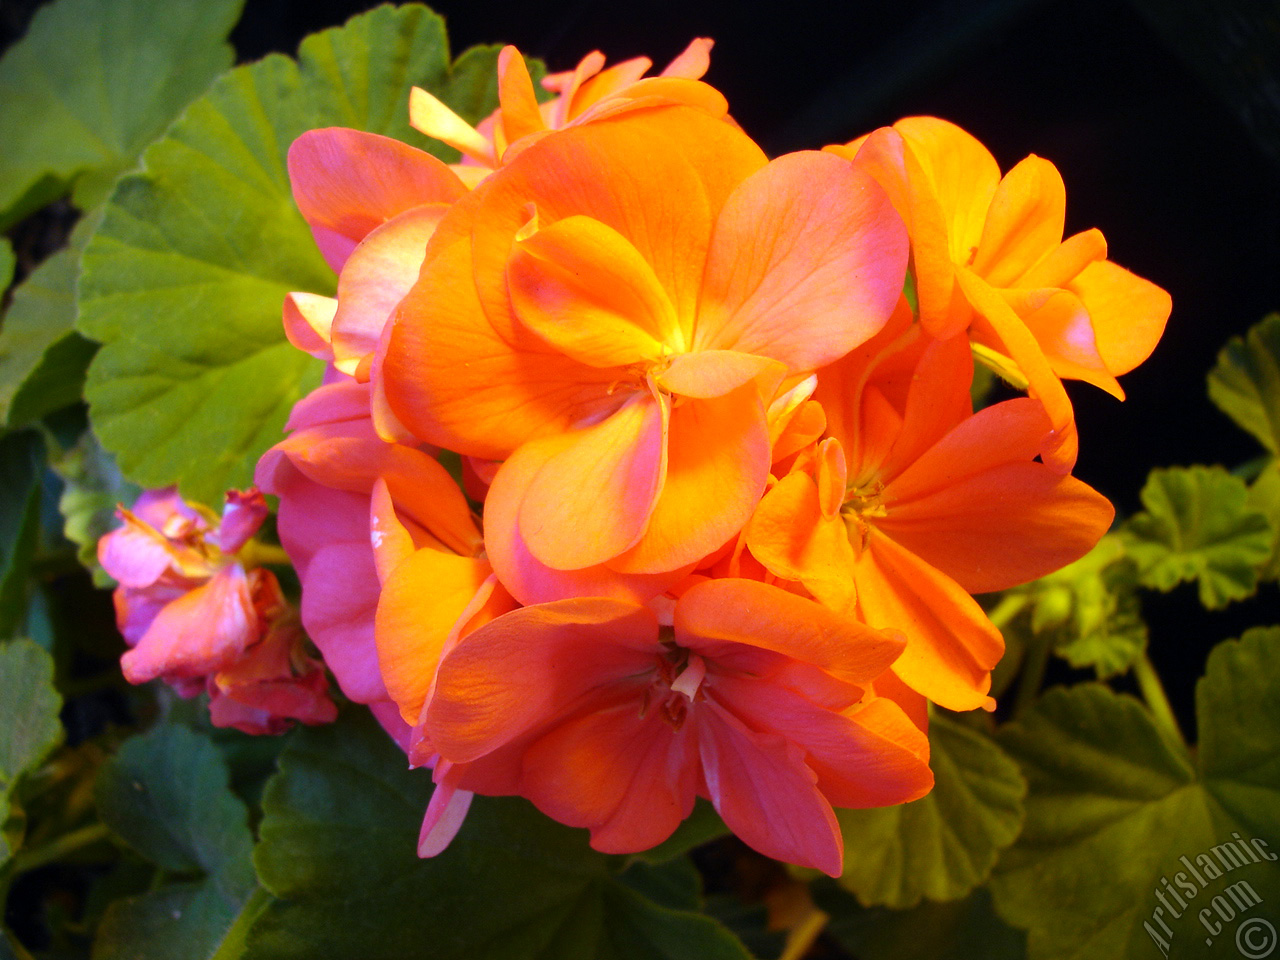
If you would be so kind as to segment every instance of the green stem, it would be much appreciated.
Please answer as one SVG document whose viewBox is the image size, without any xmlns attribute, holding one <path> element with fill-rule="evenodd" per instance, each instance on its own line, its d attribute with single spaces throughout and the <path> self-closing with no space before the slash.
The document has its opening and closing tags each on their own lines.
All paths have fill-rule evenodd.
<svg viewBox="0 0 1280 960">
<path fill-rule="evenodd" d="M 292 564 L 288 554 L 280 547 L 251 540 L 242 547 L 237 556 L 246 568 L 270 565 L 277 566 L 288 566 Z"/>
<path fill-rule="evenodd" d="M 16 960 L 34 960 L 33 956 L 25 948 L 14 936 L 3 931 L 0 931 L 0 945 L 8 947 L 11 951 Z"/>
<path fill-rule="evenodd" d="M 992 624 L 1002 631 L 1006 625 L 1012 621 L 1026 606 L 1027 600 L 1025 596 L 1013 593 L 1006 593 L 997 604 L 987 615 Z"/>
<path fill-rule="evenodd" d="M 40 847 L 21 851 L 13 858 L 13 870 L 15 875 L 32 870 L 60 860 L 76 851 L 105 839 L 110 835 L 105 824 L 96 823 L 62 835 Z"/>
<path fill-rule="evenodd" d="M 829 917 L 825 912 L 813 907 L 808 914 L 787 935 L 784 951 L 778 960 L 799 960 L 806 955 L 829 921 Z"/>
<path fill-rule="evenodd" d="M 1042 687 L 1050 656 L 1051 640 L 1045 635 L 1035 635 L 1028 642 L 1016 695 L 1012 714 L 1014 718 L 1020 717 L 1032 704 L 1039 694 Z"/>
<path fill-rule="evenodd" d="M 1159 677 L 1146 651 L 1133 665 L 1134 676 L 1143 697 L 1157 722 L 1173 735 L 1175 739 L 1185 747 L 1187 743 L 1175 716 Z"/>
<path fill-rule="evenodd" d="M 273 899 L 270 893 L 258 885 L 243 905 L 235 921 L 223 938 L 217 952 L 212 956 L 211 960 L 220 960 L 224 957 L 229 959 L 241 957 L 245 950 L 248 933 L 253 922 L 262 911 Z"/>
</svg>

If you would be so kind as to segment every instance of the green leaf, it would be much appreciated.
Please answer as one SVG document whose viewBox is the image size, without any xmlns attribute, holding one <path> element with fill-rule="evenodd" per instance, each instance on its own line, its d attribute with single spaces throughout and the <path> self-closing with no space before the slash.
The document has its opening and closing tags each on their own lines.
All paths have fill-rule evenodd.
<svg viewBox="0 0 1280 960">
<path fill-rule="evenodd" d="M 1272 313 L 1251 328 L 1243 338 L 1233 337 L 1218 355 L 1217 363 L 1208 375 L 1208 393 L 1213 402 L 1245 430 L 1254 435 L 1272 455 L 1280 454 L 1280 314 Z"/>
<path fill-rule="evenodd" d="M 0 293 L 7 289 L 13 278 L 16 265 L 16 259 L 12 246 L 7 238 L 0 237 Z"/>
<path fill-rule="evenodd" d="M 729 830 L 712 805 L 699 797 L 690 816 L 684 820 L 667 840 L 657 846 L 636 856 L 651 864 L 660 864 L 680 856 L 701 845 L 728 834 Z"/>
<path fill-rule="evenodd" d="M 64 536 L 77 546 L 77 556 L 81 564 L 91 571 L 96 585 L 100 587 L 114 586 L 114 581 L 101 567 L 97 559 L 97 547 L 99 539 L 116 526 L 115 511 L 118 505 L 131 506 L 141 493 L 141 488 L 124 479 L 110 454 L 103 449 L 91 431 L 85 431 L 73 446 L 55 459 L 51 466 L 64 482 L 58 506 L 64 520 Z"/>
<path fill-rule="evenodd" d="M 75 295 L 83 249 L 101 217 L 92 215 L 81 219 L 72 234 L 69 247 L 53 254 L 16 288 L 0 334 L 0 422 L 15 426 L 26 425 L 81 399 L 87 367 L 97 347 L 73 330 L 76 314 Z"/>
<path fill-rule="evenodd" d="M 1018 768 L 990 738 L 966 728 L 938 713 L 930 719 L 931 766 L 935 775 L 935 786 L 927 796 L 907 804 L 877 809 L 836 811 L 845 840 L 845 871 L 839 882 L 864 904 L 906 908 L 917 904 L 924 898 L 941 901 L 961 898 L 987 878 L 1001 849 L 1015 841 L 1022 819 L 1022 800 L 1026 787 Z"/>
<path fill-rule="evenodd" d="M 41 476 L 43 465 L 43 444 L 38 434 L 29 431 L 0 436 L 0 638 L 11 636 L 22 621 L 27 599 L 29 569 L 36 545 L 39 523 Z"/>
<path fill-rule="evenodd" d="M 813 885 L 815 904 L 830 916 L 826 932 L 862 960 L 1022 960 L 1025 956 L 1025 934 L 1007 925 L 995 914 L 987 890 L 979 888 L 963 899 L 942 903 L 926 901 L 909 910 L 894 910 L 881 907 L 865 908 L 831 880 L 823 880 Z"/>
<path fill-rule="evenodd" d="M 252 874 L 245 872 L 252 845 L 245 806 L 229 791 L 227 767 L 214 743 L 181 725 L 165 725 L 127 741 L 116 756 L 104 763 L 95 786 L 95 797 L 103 822 L 142 857 L 175 874 L 196 872 L 228 878 L 231 888 L 245 893 L 253 887 Z"/>
<path fill-rule="evenodd" d="M 237 909 L 227 902 L 214 885 L 207 883 L 171 883 L 158 891 L 114 901 L 107 909 L 98 927 L 91 956 L 95 960 L 236 960 L 244 954 L 243 932 L 256 914 L 270 899 L 260 888 Z"/>
<path fill-rule="evenodd" d="M 1259 569 L 1270 556 L 1273 531 L 1266 515 L 1248 507 L 1246 483 L 1219 467 L 1196 466 L 1153 470 L 1140 495 L 1146 511 L 1130 518 L 1123 531 L 1128 552 L 1138 565 L 1141 584 L 1167 592 L 1182 581 L 1198 580 L 1200 601 L 1211 610 L 1251 595 L 1257 587 Z"/>
<path fill-rule="evenodd" d="M 247 825 L 248 811 L 229 787 L 228 771 L 219 751 L 210 740 L 182 726 L 170 724 L 125 742 L 118 755 L 104 763 L 95 785 L 95 797 L 102 820 L 125 844 L 166 872 L 194 876 L 194 880 L 170 884 L 141 896 L 115 901 L 104 916 L 93 949 L 94 960 L 119 960 L 139 956 L 185 960 L 214 957 L 258 888 L 251 866 L 252 838 Z"/>
<path fill-rule="evenodd" d="M 123 178 L 85 255 L 80 294 L 79 330 L 104 345 L 91 367 L 86 391 L 96 432 L 128 477 L 148 488 L 179 482 L 186 497 L 218 503 L 226 489 L 247 484 L 259 454 L 278 440 L 291 405 L 319 382 L 321 364 L 286 343 L 280 318 L 283 296 L 295 290 L 332 294 L 335 282 L 292 201 L 285 165 L 288 146 L 310 128 L 340 124 L 430 145 L 407 126 L 407 98 L 412 84 L 426 86 L 468 114 L 468 106 L 492 102 L 475 92 L 479 66 L 489 54 L 466 54 L 451 74 L 442 21 L 423 6 L 380 7 L 302 42 L 298 62 L 275 54 L 220 79 L 143 157 L 144 172 Z"/>
<path fill-rule="evenodd" d="M 1274 862 L 1240 848 L 1258 837 L 1276 853 L 1280 830 L 1280 668 L 1280 628 L 1251 631 L 1241 640 L 1222 643 L 1213 650 L 1196 694 L 1200 742 L 1195 762 L 1161 730 L 1142 703 L 1096 684 L 1050 690 L 1024 718 L 1003 728 L 1001 742 L 1022 764 L 1030 784 L 1024 833 L 1002 859 L 991 884 L 998 910 L 1010 922 L 1029 930 L 1029 956 L 1036 960 L 1148 959 L 1161 951 L 1172 957 L 1234 957 L 1231 923 L 1218 934 L 1202 925 L 1199 913 L 1221 895 L 1227 905 L 1251 889 L 1267 903 L 1280 902 L 1280 872 Z"/>
<path fill-rule="evenodd" d="M 249 934 L 247 960 L 390 958 L 417 956 L 429 942 L 432 960 L 538 958 L 573 960 L 684 958 L 691 960 L 748 960 L 746 952 L 730 934 L 711 918 L 657 904 L 612 875 L 620 862 L 590 850 L 585 833 L 558 825 L 521 800 L 477 798 L 458 837 L 442 855 L 426 861 L 416 857 L 416 838 L 431 784 L 426 771 L 408 771 L 405 757 L 367 714 L 351 710 L 334 725 L 298 730 L 280 758 L 280 772 L 267 784 L 256 864 L 262 884 L 278 898 L 257 917 Z"/>
<path fill-rule="evenodd" d="M 0 143 L 0 228 L 7 226 L 74 186 L 74 201 L 83 210 L 103 202 L 116 176 L 133 166 L 141 150 L 164 131 L 174 117 L 232 63 L 232 49 L 223 41 L 238 18 L 244 0 L 203 0 L 199 3 L 174 4 L 165 0 L 60 0 L 37 11 L 24 38 L 12 47 L 0 63 Z"/>
<path fill-rule="evenodd" d="M 1028 597 L 1031 630 L 1038 634 L 1048 633 L 1056 653 L 1077 668 L 1093 668 L 1100 679 L 1125 672 L 1147 647 L 1147 628 L 1141 616 L 1135 565 L 1127 558 L 1122 538 L 1107 534 L 1087 556 L 1019 590 Z"/>
<path fill-rule="evenodd" d="M 14 787 L 23 775 L 34 770 L 62 739 L 63 729 L 58 716 L 63 702 L 53 685 L 53 662 L 51 656 L 31 641 L 17 640 L 0 646 L 0 729 L 5 733 L 0 738 L 0 824 L 7 818 Z M 6 862 L 13 853 L 5 833 L 0 830 L 0 864 Z"/>
<path fill-rule="evenodd" d="M 1249 488 L 1247 502 L 1249 508 L 1265 514 L 1270 521 L 1273 533 L 1269 559 L 1259 570 L 1259 580 L 1280 580 L 1280 458 L 1271 458 L 1262 468 Z"/>
</svg>

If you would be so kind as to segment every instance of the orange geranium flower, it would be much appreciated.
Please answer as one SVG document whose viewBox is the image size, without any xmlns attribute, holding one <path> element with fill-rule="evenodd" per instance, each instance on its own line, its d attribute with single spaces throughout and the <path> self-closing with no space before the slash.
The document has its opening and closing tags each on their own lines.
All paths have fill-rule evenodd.
<svg viewBox="0 0 1280 960">
<path fill-rule="evenodd" d="M 1002 177 L 995 159 L 975 138 L 951 123 L 933 117 L 910 117 L 845 145 L 826 148 L 847 158 L 857 157 L 888 192 L 910 231 L 920 322 L 931 335 L 945 339 L 967 329 L 980 354 L 1005 374 L 1025 381 L 1031 394 L 1043 402 L 1053 425 L 1042 455 L 1064 473 L 1074 465 L 1078 446 L 1071 405 L 1060 379 L 1084 379 L 1122 399 L 1124 395 L 1115 378 L 1146 360 L 1161 336 L 1172 306 L 1167 292 L 1109 261 L 1104 236 L 1094 228 L 1064 239 L 1065 189 L 1055 165 L 1032 154 Z"/>
<path fill-rule="evenodd" d="M 721 118 L 728 112 L 724 96 L 700 80 L 708 68 L 712 40 L 698 37 L 656 77 L 644 78 L 653 63 L 648 57 L 637 57 L 604 69 L 605 56 L 596 50 L 583 58 L 574 70 L 550 75 L 541 81 L 544 88 L 558 95 L 539 105 L 524 59 L 514 46 L 505 46 L 498 58 L 499 109 L 474 128 L 431 94 L 415 86 L 410 96 L 410 123 L 422 133 L 460 150 L 465 160 L 454 169 L 473 186 L 519 151 L 547 132 L 638 107 L 662 103 L 682 103 Z"/>
<path fill-rule="evenodd" d="M 923 335 L 905 306 L 877 338 L 821 372 L 815 396 L 827 413 L 827 438 L 794 458 L 790 471 L 764 496 L 744 535 L 751 553 L 775 575 L 801 584 L 823 603 L 874 625 L 899 629 L 907 636 L 907 649 L 892 669 L 904 682 L 938 704 L 958 711 L 989 705 L 990 672 L 1003 653 L 1003 639 L 970 594 L 1006 589 L 1046 574 L 1084 555 L 1107 530 L 1115 512 L 1109 502 L 1083 483 L 1034 460 L 1052 427 L 1040 404 L 1030 399 L 1008 400 L 971 415 L 968 391 L 973 364 L 963 335 L 938 341 Z"/>
<path fill-rule="evenodd" d="M 399 305 L 377 377 L 395 416 L 420 439 L 470 456 L 505 461 L 495 475 L 486 506 L 486 544 L 497 575 L 523 603 L 550 598 L 522 594 L 520 563 L 579 573 L 596 585 L 612 576 L 666 575 L 698 561 L 739 532 L 764 488 L 771 458 L 768 407 L 777 393 L 865 341 L 883 326 L 900 292 L 907 247 L 902 223 L 870 176 L 828 154 L 808 151 L 767 162 L 757 146 L 736 128 L 687 107 L 667 105 L 635 110 L 543 137 L 448 212 L 429 245 L 419 281 Z M 560 596 L 589 592 L 567 583 Z"/>
<path fill-rule="evenodd" d="M 422 852 L 439 851 L 432 830 L 441 822 L 456 823 L 459 793 L 521 794 L 561 823 L 590 829 L 592 847 L 611 854 L 645 850 L 666 839 L 691 810 L 696 796 L 707 797 L 737 836 L 766 855 L 840 875 L 843 842 L 831 807 L 882 806 L 916 799 L 932 787 L 926 736 L 893 698 L 875 695 L 872 685 L 903 647 L 897 634 L 875 630 L 773 586 L 744 579 L 697 582 L 661 614 L 647 605 L 601 598 L 576 598 L 514 610 L 475 629 L 444 656 L 426 715 L 426 729 L 441 757 Z"/>
</svg>

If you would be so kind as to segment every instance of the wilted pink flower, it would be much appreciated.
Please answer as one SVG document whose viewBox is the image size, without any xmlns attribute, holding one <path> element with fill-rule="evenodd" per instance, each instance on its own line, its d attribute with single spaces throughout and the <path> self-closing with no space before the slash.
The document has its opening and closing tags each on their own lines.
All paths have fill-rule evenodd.
<svg viewBox="0 0 1280 960">
<path fill-rule="evenodd" d="M 131 648 L 121 659 L 125 678 L 136 685 L 160 677 L 187 698 L 207 689 L 214 725 L 235 727 L 249 733 L 276 733 L 292 718 L 309 724 L 333 721 L 337 711 L 327 694 L 327 680 L 320 662 L 306 655 L 296 614 L 284 597 L 273 573 L 259 566 L 248 567 L 238 556 L 266 517 L 267 507 L 260 491 L 230 492 L 221 522 L 181 500 L 174 488 L 144 492 L 131 510 L 121 507 L 118 512 L 125 525 L 100 539 L 98 553 L 103 568 L 120 583 L 114 595 L 118 626 Z"/>
</svg>

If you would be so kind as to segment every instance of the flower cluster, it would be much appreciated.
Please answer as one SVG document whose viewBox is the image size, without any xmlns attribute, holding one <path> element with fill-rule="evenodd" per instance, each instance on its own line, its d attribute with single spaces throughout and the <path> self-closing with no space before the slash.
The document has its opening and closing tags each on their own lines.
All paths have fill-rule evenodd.
<svg viewBox="0 0 1280 960">
<path fill-rule="evenodd" d="M 208 692 L 212 723 L 256 734 L 280 732 L 291 719 L 313 724 L 331 722 L 337 710 L 329 698 L 323 664 L 306 655 L 300 626 L 273 573 L 252 563 L 252 538 L 268 514 L 261 492 L 230 492 L 221 521 L 185 503 L 172 488 L 144 493 L 130 510 L 117 511 L 124 525 L 103 537 L 99 544 L 99 563 L 120 584 L 114 594 L 118 626 L 131 649 L 121 658 L 124 675 L 132 684 L 162 678 L 185 698 Z"/>
<path fill-rule="evenodd" d="M 839 875 L 843 844 L 832 808 L 907 803 L 931 789 L 926 705 L 991 709 L 990 676 L 1004 642 L 972 595 L 1020 585 L 1084 556 L 1111 524 L 1112 505 L 1071 474 L 1079 442 L 1063 379 L 1080 379 L 1123 397 L 1116 379 L 1151 353 L 1170 312 L 1166 293 L 1110 262 L 1098 230 L 1063 239 L 1065 191 L 1053 165 L 1031 156 L 1004 175 L 980 143 L 945 120 L 913 117 L 849 143 L 769 159 L 729 116 L 724 98 L 703 81 L 711 42 L 698 39 L 657 77 L 644 57 L 606 68 L 599 53 L 543 82 L 552 99 L 540 103 L 520 54 L 508 47 L 499 60 L 500 109 L 474 129 L 424 90 L 412 93 L 411 123 L 465 155 L 454 167 L 398 140 L 342 128 L 313 130 L 295 141 L 288 159 L 295 200 L 338 279 L 336 298 L 296 292 L 283 305 L 289 341 L 328 363 L 325 383 L 295 407 L 286 438 L 261 458 L 256 483 L 279 498 L 279 536 L 302 581 L 301 619 L 346 696 L 369 705 L 416 765 L 431 766 L 436 784 L 418 849 L 438 853 L 458 829 L 472 794 L 522 795 L 560 822 L 589 829 L 596 850 L 632 853 L 665 840 L 702 795 L 742 839 L 767 855 Z M 975 411 L 970 397 L 975 357 L 1028 393 Z"/>
</svg>

